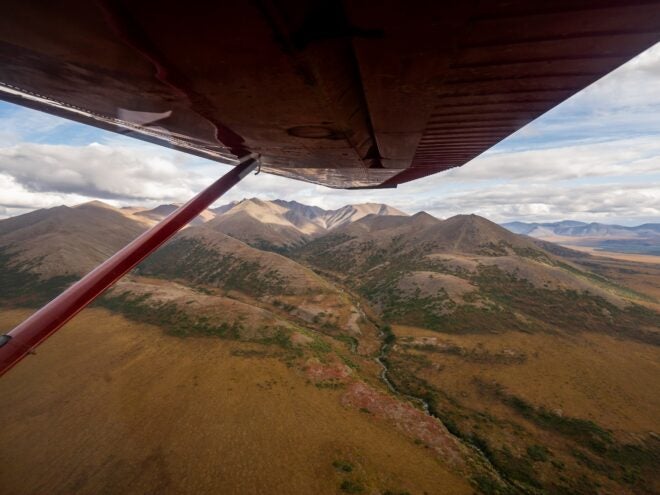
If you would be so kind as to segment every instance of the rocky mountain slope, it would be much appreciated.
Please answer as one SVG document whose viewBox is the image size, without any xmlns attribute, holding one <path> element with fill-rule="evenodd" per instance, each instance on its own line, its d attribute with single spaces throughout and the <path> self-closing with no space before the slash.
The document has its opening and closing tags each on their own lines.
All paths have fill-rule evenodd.
<svg viewBox="0 0 660 495">
<path fill-rule="evenodd" d="M 164 205 L 160 205 L 152 209 L 138 209 L 132 213 L 132 217 L 145 221 L 150 224 L 153 224 L 165 218 L 175 211 L 180 205 L 174 204 L 166 204 Z M 191 225 L 200 225 L 216 217 L 216 213 L 209 210 L 205 210 L 198 216 L 192 220 Z"/>
<path fill-rule="evenodd" d="M 587 329 L 617 333 L 626 332 L 628 336 L 660 343 L 659 320 L 642 305 L 644 298 L 602 277 L 592 274 L 560 256 L 545 250 L 531 239 L 516 235 L 485 219 L 474 215 L 460 215 L 439 222 L 419 214 L 412 217 L 396 218 L 384 228 L 374 228 L 371 224 L 386 224 L 386 220 L 368 217 L 350 226 L 314 240 L 292 253 L 295 258 L 323 270 L 326 274 L 349 285 L 363 295 L 391 322 L 459 332 L 478 332 L 498 328 L 511 328 L 533 330 L 565 325 L 567 316 L 580 319 L 577 326 Z"/>
<path fill-rule="evenodd" d="M 406 216 L 403 212 L 383 204 L 372 204 L 348 205 L 336 210 L 326 210 L 292 201 L 267 201 L 251 198 L 215 209 L 216 218 L 208 223 L 210 227 L 257 247 L 276 251 L 300 245 L 313 238 L 323 235 L 329 231 L 354 222 L 368 215 L 389 216 L 395 215 Z"/>
<path fill-rule="evenodd" d="M 487 220 L 473 215 L 460 215 L 440 222 L 421 214 L 403 219 L 367 218 L 308 243 L 290 254 L 362 295 L 377 314 L 392 327 L 384 358 L 392 381 L 401 391 L 426 400 L 430 410 L 461 438 L 480 448 L 505 477 L 525 493 L 586 493 L 653 492 L 657 479 L 650 473 L 659 460 L 660 445 L 653 433 L 657 428 L 645 391 L 657 381 L 657 368 L 616 358 L 620 352 L 646 356 L 641 361 L 657 356 L 660 343 L 660 318 L 654 299 L 592 271 L 592 257 L 512 233 Z M 640 386 L 633 390 L 624 384 L 629 373 L 638 373 Z M 651 267 L 625 268 L 642 276 L 655 273 Z M 563 389 L 553 386 L 555 378 L 563 377 Z M 619 402 L 619 393 L 629 398 Z"/>
<path fill-rule="evenodd" d="M 208 317 L 210 311 L 217 318 L 218 311 L 212 311 L 212 306 L 227 306 L 227 294 L 245 304 L 240 313 L 253 321 L 274 321 L 297 319 L 301 321 L 322 320 L 330 331 L 340 325 L 357 332 L 357 311 L 340 291 L 310 270 L 289 259 L 271 252 L 258 250 L 217 230 L 214 220 L 201 226 L 190 226 L 137 268 L 133 274 L 119 282 L 104 299 L 104 304 L 116 307 L 115 303 L 132 304 L 149 312 L 149 301 L 158 301 L 158 308 L 171 310 L 188 302 L 187 296 L 200 299 L 202 294 L 191 293 L 184 287 L 203 288 L 205 295 L 214 297 L 205 301 L 203 313 Z M 57 294 L 72 281 L 82 276 L 129 242 L 147 228 L 147 224 L 135 218 L 135 213 L 121 210 L 99 202 L 91 202 L 73 208 L 61 207 L 39 211 L 0 222 L 0 269 L 6 282 L 0 288 L 0 295 L 8 302 L 19 300 L 23 304 L 38 304 Z M 184 285 L 169 284 L 164 289 L 162 279 L 181 281 Z M 317 314 L 327 307 L 335 309 L 320 319 Z M 237 319 L 222 316 L 222 324 L 233 324 Z M 261 328 L 272 332 L 274 323 Z M 263 307 L 255 306 L 254 300 L 259 300 Z M 276 317 L 286 309 L 284 318 Z"/>
<path fill-rule="evenodd" d="M 82 276 L 144 231 L 146 226 L 120 210 L 111 207 L 100 202 L 96 201 L 73 207 L 63 206 L 42 210 L 0 221 L 0 251 L 5 262 L 18 269 L 39 275 L 45 279 L 57 276 Z"/>
<path fill-rule="evenodd" d="M 224 233 L 258 247 L 267 248 L 278 248 L 300 244 L 314 234 L 322 230 L 320 226 L 303 218 L 293 221 L 287 217 L 288 209 L 275 203 L 254 199 L 242 201 L 209 222 L 208 227 Z"/>
<path fill-rule="evenodd" d="M 88 310 L 0 382 L 0 392 L 11 407 L 0 407 L 1 443 L 19 446 L 0 465 L 0 475 L 16 493 L 23 484 L 33 492 L 43 491 L 42 478 L 62 492 L 95 493 L 107 485 L 126 493 L 139 493 L 159 479 L 161 493 L 180 489 L 179 478 L 200 491 L 263 491 L 336 493 L 629 494 L 655 493 L 660 489 L 659 401 L 649 391 L 657 387 L 660 357 L 660 287 L 653 289 L 654 268 L 639 263 L 598 260 L 586 254 L 516 234 L 473 214 L 441 220 L 423 212 L 410 216 L 381 205 L 350 206 L 331 212 L 293 202 L 251 199 L 213 211 L 172 239 Z M 144 210 L 115 209 L 96 202 L 74 208 L 54 208 L 0 222 L 0 291 L 0 325 L 7 329 L 25 315 L 24 307 L 40 303 L 146 228 Z M 272 469 L 255 458 L 275 459 Z M 37 418 L 29 423 L 16 421 L 17 416 Z M 53 445 L 66 454 L 53 456 Z"/>
</svg>

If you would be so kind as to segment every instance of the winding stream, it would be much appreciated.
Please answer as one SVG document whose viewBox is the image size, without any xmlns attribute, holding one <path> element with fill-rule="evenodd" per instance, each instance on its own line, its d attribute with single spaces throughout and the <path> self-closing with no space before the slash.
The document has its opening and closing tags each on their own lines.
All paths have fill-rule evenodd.
<svg viewBox="0 0 660 495">
<path fill-rule="evenodd" d="M 374 361 L 378 363 L 381 368 L 381 372 L 379 374 L 380 379 L 384 382 L 390 391 L 397 396 L 405 398 L 419 405 L 425 413 L 437 419 L 440 419 L 431 412 L 429 405 L 425 400 L 420 397 L 407 394 L 399 390 L 391 381 L 388 376 L 389 370 L 385 362 L 386 355 L 389 348 L 389 344 L 385 342 L 385 334 L 376 323 L 371 320 L 362 309 L 361 304 L 356 301 L 356 307 L 361 317 L 373 324 L 379 331 L 378 337 L 382 342 L 378 356 L 374 358 Z"/>
<path fill-rule="evenodd" d="M 379 375 L 381 379 L 387 386 L 391 392 L 398 396 L 403 397 L 415 403 L 419 404 L 425 413 L 437 419 L 441 419 L 431 413 L 429 405 L 425 400 L 420 397 L 407 394 L 399 390 L 390 380 L 387 375 L 388 375 L 389 370 L 384 360 L 386 356 L 389 344 L 385 343 L 385 335 L 382 329 L 379 333 L 379 337 L 383 340 L 379 354 L 379 355 L 373 359 L 381 366 L 381 371 Z"/>
<path fill-rule="evenodd" d="M 425 414 L 437 420 L 444 425 L 442 418 L 432 412 L 427 401 L 420 397 L 408 394 L 399 390 L 389 378 L 388 375 L 390 371 L 386 364 L 387 353 L 390 347 L 386 340 L 386 335 L 379 325 L 370 318 L 367 315 L 363 310 L 358 298 L 354 299 L 355 306 L 361 316 L 366 320 L 379 329 L 378 337 L 381 341 L 379 355 L 372 359 L 382 368 L 379 377 L 392 393 L 397 396 L 419 405 Z M 453 436 L 461 443 L 475 452 L 480 458 L 483 463 L 485 468 L 489 471 L 504 485 L 515 491 L 511 493 L 519 493 L 515 487 L 493 464 L 486 454 L 477 446 L 461 437 L 449 432 Z M 353 352 L 357 352 L 357 346 L 355 342 L 351 347 Z"/>
</svg>

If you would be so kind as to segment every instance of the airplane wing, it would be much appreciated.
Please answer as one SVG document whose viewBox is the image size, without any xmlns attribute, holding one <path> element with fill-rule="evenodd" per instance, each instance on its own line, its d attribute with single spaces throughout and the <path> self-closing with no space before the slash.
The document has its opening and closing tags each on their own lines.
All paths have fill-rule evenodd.
<svg viewBox="0 0 660 495">
<path fill-rule="evenodd" d="M 339 188 L 390 187 L 464 164 L 537 117 L 660 40 L 660 2 L 623 0 L 557 0 L 553 1 L 497 0 L 450 2 L 413 1 L 263 0 L 234 2 L 93 0 L 67 0 L 62 2 L 5 0 L 0 18 L 0 98 L 82 122 L 230 164 L 248 153 L 258 153 L 265 172 Z"/>
</svg>

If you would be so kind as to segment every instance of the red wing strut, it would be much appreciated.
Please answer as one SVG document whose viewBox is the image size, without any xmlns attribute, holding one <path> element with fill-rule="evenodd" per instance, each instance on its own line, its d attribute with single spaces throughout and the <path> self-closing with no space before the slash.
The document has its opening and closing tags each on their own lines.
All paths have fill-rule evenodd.
<svg viewBox="0 0 660 495">
<path fill-rule="evenodd" d="M 257 161 L 253 156 L 249 156 L 222 177 L 155 226 L 148 230 L 70 287 L 7 334 L 0 336 L 0 376 L 6 372 L 47 338 L 61 327 L 108 288 L 187 224 L 240 181 L 257 166 Z"/>
</svg>

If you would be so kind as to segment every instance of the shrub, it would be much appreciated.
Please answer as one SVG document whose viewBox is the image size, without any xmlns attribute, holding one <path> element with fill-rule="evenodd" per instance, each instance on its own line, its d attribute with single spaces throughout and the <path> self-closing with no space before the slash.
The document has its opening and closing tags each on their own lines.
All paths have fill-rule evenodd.
<svg viewBox="0 0 660 495">
<path fill-rule="evenodd" d="M 381 328 L 382 333 L 384 337 L 384 343 L 388 345 L 392 344 L 396 341 L 396 337 L 392 330 L 391 326 L 388 324 L 384 324 Z"/>
<path fill-rule="evenodd" d="M 352 472 L 353 468 L 353 465 L 348 461 L 340 460 L 336 460 L 331 464 L 338 470 L 344 472 Z"/>
<path fill-rule="evenodd" d="M 360 484 L 354 481 L 348 480 L 344 480 L 340 485 L 341 490 L 347 493 L 361 493 L 364 491 L 364 487 Z"/>
<path fill-rule="evenodd" d="M 549 452 L 547 448 L 543 446 L 539 445 L 531 445 L 527 447 L 527 456 L 534 461 L 547 461 L 549 457 Z"/>
</svg>

